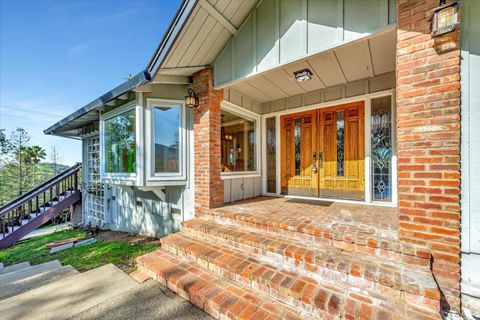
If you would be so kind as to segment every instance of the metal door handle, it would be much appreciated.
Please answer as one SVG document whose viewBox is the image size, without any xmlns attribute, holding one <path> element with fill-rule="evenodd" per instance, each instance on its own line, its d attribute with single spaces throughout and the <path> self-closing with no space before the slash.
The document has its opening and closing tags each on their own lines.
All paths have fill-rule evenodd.
<svg viewBox="0 0 480 320">
<path fill-rule="evenodd" d="M 316 174 L 318 170 L 317 169 L 316 163 L 317 155 L 317 154 L 314 150 L 313 155 L 313 165 L 312 169 L 313 173 L 315 173 Z"/>
</svg>

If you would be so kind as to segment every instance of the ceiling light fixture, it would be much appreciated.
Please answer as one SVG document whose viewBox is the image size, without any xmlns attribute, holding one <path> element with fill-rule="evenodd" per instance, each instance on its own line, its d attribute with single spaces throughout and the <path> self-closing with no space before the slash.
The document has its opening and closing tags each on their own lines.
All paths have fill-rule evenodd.
<svg viewBox="0 0 480 320">
<path fill-rule="evenodd" d="M 313 74 L 311 70 L 307 68 L 300 70 L 294 72 L 295 79 L 298 83 L 306 81 L 311 80 Z"/>
</svg>

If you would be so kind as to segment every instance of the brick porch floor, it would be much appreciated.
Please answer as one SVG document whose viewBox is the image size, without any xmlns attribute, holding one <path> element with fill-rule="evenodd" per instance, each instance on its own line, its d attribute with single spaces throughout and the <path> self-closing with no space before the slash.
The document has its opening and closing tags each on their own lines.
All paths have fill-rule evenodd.
<svg viewBox="0 0 480 320">
<path fill-rule="evenodd" d="M 182 232 L 162 238 L 162 248 L 138 259 L 139 270 L 160 281 L 216 318 L 245 319 L 386 319 L 440 319 L 440 293 L 431 272 L 430 252 L 423 247 L 399 242 L 397 232 L 397 210 L 392 208 L 354 204 L 285 198 L 260 197 L 207 211 L 202 217 L 182 223 Z"/>
</svg>

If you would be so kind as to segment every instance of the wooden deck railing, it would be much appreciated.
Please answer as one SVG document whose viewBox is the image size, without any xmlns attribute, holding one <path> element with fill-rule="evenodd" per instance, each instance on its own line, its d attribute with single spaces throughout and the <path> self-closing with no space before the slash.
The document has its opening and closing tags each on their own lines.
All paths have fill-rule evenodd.
<svg viewBox="0 0 480 320">
<path fill-rule="evenodd" d="M 48 210 L 72 195 L 79 192 L 78 175 L 82 165 L 80 163 L 73 166 L 49 180 L 10 202 L 0 208 L 0 239 L 4 238 Z"/>
</svg>

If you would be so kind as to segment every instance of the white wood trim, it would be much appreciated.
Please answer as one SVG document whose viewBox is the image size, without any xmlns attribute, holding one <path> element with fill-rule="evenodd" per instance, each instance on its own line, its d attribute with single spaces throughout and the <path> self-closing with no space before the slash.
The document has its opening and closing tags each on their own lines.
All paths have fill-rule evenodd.
<svg viewBox="0 0 480 320">
<path fill-rule="evenodd" d="M 364 176 L 365 182 L 365 202 L 372 202 L 372 188 L 371 155 L 371 99 L 365 99 L 365 110 L 364 133 L 364 145 L 365 151 L 364 166 L 365 178 Z"/>
<path fill-rule="evenodd" d="M 396 98 L 395 100 L 396 95 L 394 90 L 392 90 L 391 98 L 392 104 L 391 102 L 392 110 L 392 117 L 391 121 L 392 125 L 392 178 L 391 176 L 392 182 L 392 203 L 396 205 L 398 204 L 398 178 L 397 155 L 397 137 L 396 128 L 397 130 L 396 121 Z"/>
<path fill-rule="evenodd" d="M 187 179 L 186 170 L 187 145 L 186 144 L 186 108 L 183 100 L 164 99 L 152 98 L 147 98 L 145 129 L 145 145 L 144 143 L 146 154 L 146 179 L 147 185 L 152 185 L 160 186 L 170 184 L 178 185 L 186 185 L 185 180 Z M 180 109 L 179 147 L 179 173 L 156 173 L 154 167 L 155 156 L 154 154 L 155 120 L 153 114 L 153 108 L 162 106 Z"/>
<path fill-rule="evenodd" d="M 261 166 L 262 162 L 261 147 L 261 138 L 260 136 L 262 132 L 261 115 L 255 113 L 251 111 L 247 110 L 228 101 L 224 100 L 221 103 L 221 108 L 227 111 L 242 117 L 253 120 L 255 123 L 255 160 L 256 170 L 247 172 L 221 172 L 221 179 L 228 179 L 250 177 L 257 177 L 261 176 Z"/>
<path fill-rule="evenodd" d="M 221 13 L 217 11 L 217 9 L 208 2 L 205 0 L 199 0 L 199 5 L 204 9 L 218 22 L 234 36 L 237 32 L 237 28 L 234 27 Z"/>
</svg>

